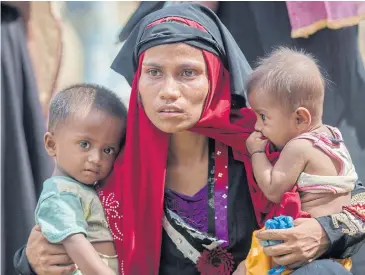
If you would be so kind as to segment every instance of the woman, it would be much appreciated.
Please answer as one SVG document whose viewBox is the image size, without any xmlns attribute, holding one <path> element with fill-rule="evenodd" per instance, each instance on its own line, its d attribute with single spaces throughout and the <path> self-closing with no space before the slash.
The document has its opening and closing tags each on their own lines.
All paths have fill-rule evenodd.
<svg viewBox="0 0 365 275">
<path fill-rule="evenodd" d="M 126 77 L 129 82 L 133 82 L 127 125 L 126 147 L 115 163 L 114 170 L 106 183 L 100 187 L 100 195 L 114 238 L 122 274 L 219 274 L 231 274 L 246 257 L 250 248 L 252 232 L 271 214 L 270 207 L 254 183 L 245 147 L 245 140 L 253 129 L 254 119 L 253 113 L 247 109 L 238 110 L 244 103 L 244 82 L 250 72 L 250 67 L 232 37 L 212 11 L 199 5 L 184 4 L 157 11 L 144 18 L 130 36 L 111 67 Z M 333 228 L 331 216 L 317 219 L 299 219 L 295 228 L 281 231 L 264 231 L 258 237 L 263 240 L 285 240 L 283 244 L 265 249 L 267 254 L 273 256 L 277 263 L 295 268 L 324 254 L 333 257 L 348 257 L 358 249 L 357 243 L 365 237 L 363 233 L 352 237 Z M 63 249 L 46 243 L 38 231 L 33 229 L 26 249 L 21 250 L 15 257 L 15 264 L 23 274 L 32 274 L 26 269 L 27 257 L 36 274 L 67 274 L 73 266 L 61 267 L 55 264 L 71 264 Z M 325 274 L 350 274 L 337 263 L 327 260 L 319 260 L 296 270 L 293 274 L 301 274 L 321 267 Z M 365 192 L 359 186 L 354 193 Z"/>
</svg>

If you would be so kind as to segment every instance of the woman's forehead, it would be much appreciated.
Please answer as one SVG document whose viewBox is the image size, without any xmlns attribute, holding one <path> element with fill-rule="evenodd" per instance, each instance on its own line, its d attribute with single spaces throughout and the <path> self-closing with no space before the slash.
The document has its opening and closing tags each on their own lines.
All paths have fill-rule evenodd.
<svg viewBox="0 0 365 275">
<path fill-rule="evenodd" d="M 189 45 L 182 43 L 174 43 L 172 44 L 166 44 L 155 46 L 150 48 L 145 51 L 143 63 L 157 61 L 169 61 L 165 58 L 177 60 L 176 59 L 182 60 L 180 59 L 185 59 L 185 61 L 201 63 L 205 63 L 205 61 L 201 50 Z"/>
</svg>

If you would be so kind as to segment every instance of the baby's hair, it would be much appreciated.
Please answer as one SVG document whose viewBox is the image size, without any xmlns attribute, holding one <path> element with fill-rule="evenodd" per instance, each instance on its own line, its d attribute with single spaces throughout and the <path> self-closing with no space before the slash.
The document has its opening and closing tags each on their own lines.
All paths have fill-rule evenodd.
<svg viewBox="0 0 365 275">
<path fill-rule="evenodd" d="M 316 61 L 313 56 L 303 51 L 298 51 L 283 47 L 280 47 L 264 58 L 260 59 L 257 66 L 251 74 L 247 82 L 246 87 L 248 95 L 254 92 L 266 93 L 273 97 L 285 108 L 290 111 L 294 111 L 299 107 L 307 108 L 311 114 L 313 120 L 321 119 L 323 111 L 323 105 L 325 89 L 325 79 L 322 75 Z"/>
<path fill-rule="evenodd" d="M 92 84 L 76 84 L 65 89 L 57 93 L 51 101 L 49 109 L 49 114 L 48 131 L 52 132 L 56 129 L 58 124 L 65 121 L 69 116 L 74 114 L 92 109 L 96 109 L 102 111 L 126 121 L 127 115 L 127 110 L 125 106 L 116 94 L 104 87 Z"/>
</svg>

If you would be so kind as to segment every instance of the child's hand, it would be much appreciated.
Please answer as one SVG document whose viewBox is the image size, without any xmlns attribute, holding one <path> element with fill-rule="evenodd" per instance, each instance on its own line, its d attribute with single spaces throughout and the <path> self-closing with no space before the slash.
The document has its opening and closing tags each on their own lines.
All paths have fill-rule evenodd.
<svg viewBox="0 0 365 275">
<path fill-rule="evenodd" d="M 261 132 L 254 131 L 249 137 L 246 142 L 246 146 L 249 153 L 251 154 L 256 151 L 266 150 L 265 149 L 265 147 L 268 140 L 267 139 L 263 139 L 262 140 L 263 136 Z"/>
</svg>

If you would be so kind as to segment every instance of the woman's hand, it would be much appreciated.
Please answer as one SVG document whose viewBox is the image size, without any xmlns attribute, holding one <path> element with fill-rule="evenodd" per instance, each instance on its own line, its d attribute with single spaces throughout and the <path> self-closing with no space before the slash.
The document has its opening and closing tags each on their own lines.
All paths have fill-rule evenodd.
<svg viewBox="0 0 365 275">
<path fill-rule="evenodd" d="M 246 141 L 246 146 L 249 153 L 251 154 L 256 151 L 266 150 L 265 149 L 265 147 L 268 140 L 267 139 L 263 139 L 263 136 L 261 132 L 258 132 L 256 131 L 252 133 Z"/>
<path fill-rule="evenodd" d="M 324 254 L 327 250 L 328 246 L 328 237 L 323 229 L 316 219 L 312 218 L 301 218 L 294 221 L 294 227 L 289 229 L 265 230 L 258 232 L 256 236 L 259 240 L 282 240 L 284 243 L 263 248 L 265 254 L 273 257 L 273 260 L 278 264 L 283 265 L 290 269 L 296 268 L 310 262 Z"/>
<path fill-rule="evenodd" d="M 39 275 L 66 275 L 71 273 L 76 270 L 76 266 L 75 266 L 62 245 L 58 245 L 50 244 L 47 240 L 42 234 L 39 226 L 35 226 L 32 230 L 30 235 L 28 241 L 26 248 L 26 255 L 31 266 L 34 272 Z"/>
</svg>

